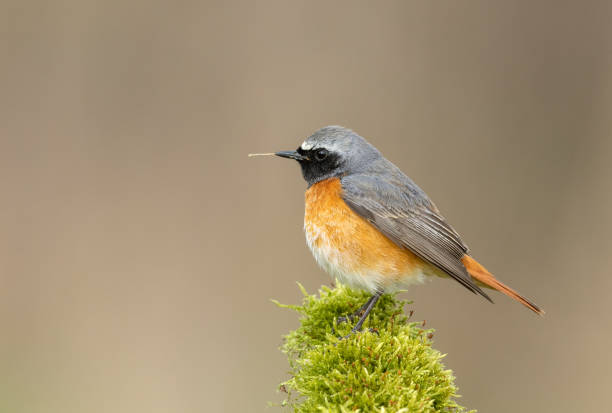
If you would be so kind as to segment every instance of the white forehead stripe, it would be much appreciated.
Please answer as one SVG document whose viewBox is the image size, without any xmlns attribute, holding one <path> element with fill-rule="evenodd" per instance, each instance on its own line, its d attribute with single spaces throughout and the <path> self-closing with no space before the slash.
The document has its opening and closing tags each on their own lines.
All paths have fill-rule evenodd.
<svg viewBox="0 0 612 413">
<path fill-rule="evenodd" d="M 309 150 L 313 148 L 315 146 L 312 143 L 305 141 L 301 144 L 301 149 L 305 150 Z"/>
</svg>

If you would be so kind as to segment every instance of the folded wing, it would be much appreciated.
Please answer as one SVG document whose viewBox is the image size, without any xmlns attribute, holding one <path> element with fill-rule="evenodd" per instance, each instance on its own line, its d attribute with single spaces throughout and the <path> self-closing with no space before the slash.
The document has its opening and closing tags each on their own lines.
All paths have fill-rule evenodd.
<svg viewBox="0 0 612 413">
<path fill-rule="evenodd" d="M 458 234 L 445 220 L 434 205 L 420 189 L 405 176 L 395 177 L 397 179 L 383 179 L 363 174 L 356 174 L 342 178 L 343 199 L 351 209 L 368 221 L 399 246 L 409 249 L 418 256 L 446 273 L 471 291 L 481 295 L 488 300 L 492 301 L 486 293 L 481 290 L 468 273 L 461 259 L 468 253 L 468 248 L 460 238 Z"/>
</svg>

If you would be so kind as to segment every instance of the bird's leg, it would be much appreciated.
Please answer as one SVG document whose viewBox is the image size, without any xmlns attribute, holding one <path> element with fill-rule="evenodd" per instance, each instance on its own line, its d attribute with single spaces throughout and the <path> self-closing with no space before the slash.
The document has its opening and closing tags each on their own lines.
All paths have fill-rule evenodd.
<svg viewBox="0 0 612 413">
<path fill-rule="evenodd" d="M 372 296 L 366 301 L 364 305 L 363 305 L 357 310 L 351 314 L 349 314 L 345 316 L 341 316 L 337 318 L 337 324 L 340 324 L 345 322 L 352 321 L 356 318 L 360 316 L 362 312 L 366 310 L 369 305 L 374 298 L 374 296 Z"/>
<path fill-rule="evenodd" d="M 361 331 L 363 324 L 371 311 L 374 307 L 382 294 L 382 291 L 377 291 L 371 298 L 367 303 L 367 306 L 363 314 L 360 318 L 356 325 L 354 326 L 349 334 L 342 338 L 348 338 L 352 334 L 357 333 L 355 332 Z"/>
<path fill-rule="evenodd" d="M 382 292 L 376 292 L 372 297 L 364 313 L 356 324 L 351 331 L 353 333 L 361 330 L 362 326 L 369 314 L 376 304 L 382 294 Z"/>
</svg>

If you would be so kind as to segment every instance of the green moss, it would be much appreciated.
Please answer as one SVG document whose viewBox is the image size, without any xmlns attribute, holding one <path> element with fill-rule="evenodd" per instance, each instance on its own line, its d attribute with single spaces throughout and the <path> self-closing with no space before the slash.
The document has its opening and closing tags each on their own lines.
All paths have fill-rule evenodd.
<svg viewBox="0 0 612 413">
<path fill-rule="evenodd" d="M 322 287 L 318 296 L 310 295 L 300 286 L 304 296 L 302 305 L 277 305 L 294 310 L 301 314 L 301 326 L 287 335 L 281 348 L 288 356 L 291 369 L 291 378 L 279 386 L 289 394 L 283 405 L 290 406 L 296 412 L 465 412 L 464 408 L 456 404 L 457 391 L 451 371 L 446 369 L 441 362 L 443 355 L 431 347 L 433 330 L 425 330 L 422 323 L 409 322 L 402 309 L 406 302 L 389 295 L 382 296 L 365 325 L 364 331 L 341 341 L 338 337 L 349 333 L 353 323 L 336 324 L 336 318 L 356 311 L 369 297 L 367 293 L 353 290 L 341 285 L 333 289 Z"/>
</svg>

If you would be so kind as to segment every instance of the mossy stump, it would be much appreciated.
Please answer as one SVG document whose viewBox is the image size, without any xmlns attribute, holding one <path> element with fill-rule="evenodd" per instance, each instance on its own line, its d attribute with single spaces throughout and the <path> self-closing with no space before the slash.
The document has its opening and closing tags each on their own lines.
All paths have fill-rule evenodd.
<svg viewBox="0 0 612 413">
<path fill-rule="evenodd" d="M 432 347 L 433 330 L 426 330 L 423 323 L 409 321 L 403 310 L 406 301 L 400 300 L 393 295 L 383 295 L 365 323 L 363 332 L 355 334 L 346 339 L 338 339 L 349 333 L 353 323 L 336 324 L 336 318 L 355 312 L 370 297 L 366 292 L 352 290 L 340 284 L 334 289 L 322 287 L 318 296 L 308 294 L 300 284 L 304 297 L 302 305 L 286 305 L 275 302 L 281 307 L 292 309 L 301 314 L 300 327 L 286 335 L 281 349 L 289 358 L 291 378 L 280 385 L 281 390 L 287 392 L 287 398 L 282 404 L 299 412 L 466 412 L 465 408 L 457 404 L 457 388 L 451 371 L 445 368 L 441 361 L 443 355 Z"/>
</svg>

